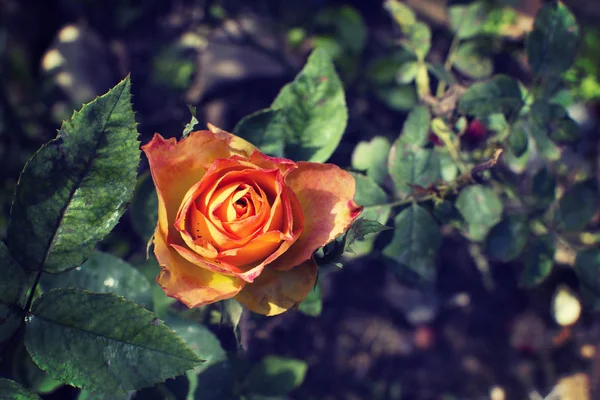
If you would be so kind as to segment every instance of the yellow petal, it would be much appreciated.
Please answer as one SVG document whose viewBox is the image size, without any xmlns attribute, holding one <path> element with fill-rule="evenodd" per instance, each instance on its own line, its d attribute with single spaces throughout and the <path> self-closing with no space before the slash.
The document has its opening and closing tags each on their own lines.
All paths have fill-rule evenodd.
<svg viewBox="0 0 600 400">
<path fill-rule="evenodd" d="M 168 296 L 177 299 L 191 308 L 230 298 L 236 295 L 244 286 L 245 282 L 238 277 L 219 274 L 199 267 L 191 263 L 179 255 L 176 250 L 166 244 L 165 239 L 157 228 L 154 238 L 155 254 L 162 270 L 157 279 L 158 284 L 163 288 Z"/>
<path fill-rule="evenodd" d="M 279 314 L 295 306 L 303 300 L 313 288 L 316 282 L 317 272 L 318 267 L 313 258 L 308 260 L 292 269 L 285 271 L 277 271 L 270 268 L 265 268 L 260 275 L 252 283 L 248 283 L 238 294 L 235 298 L 247 308 L 253 312 L 270 316 Z"/>
</svg>

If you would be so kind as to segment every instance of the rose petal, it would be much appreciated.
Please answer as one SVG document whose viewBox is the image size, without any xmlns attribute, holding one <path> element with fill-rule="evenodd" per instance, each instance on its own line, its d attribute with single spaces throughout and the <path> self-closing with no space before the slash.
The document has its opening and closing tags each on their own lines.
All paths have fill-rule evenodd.
<svg viewBox="0 0 600 400">
<path fill-rule="evenodd" d="M 308 260 L 292 269 L 285 271 L 277 271 L 267 267 L 252 283 L 248 283 L 235 297 L 240 303 L 253 312 L 270 316 L 279 314 L 293 307 L 302 301 L 313 288 L 316 282 L 317 272 L 318 266 L 313 258 Z"/>
<path fill-rule="evenodd" d="M 216 158 L 227 158 L 233 155 L 248 157 L 254 152 L 255 147 L 242 139 L 223 131 L 216 134 L 209 131 L 196 131 L 178 142 L 175 138 L 166 140 L 159 134 L 155 134 L 152 140 L 142 147 L 148 159 L 159 200 L 159 220 L 158 224 L 162 232 L 169 235 L 169 237 L 177 235 L 172 226 L 182 200 L 188 189 L 201 179 Z"/>
<path fill-rule="evenodd" d="M 291 248 L 271 265 L 280 270 L 287 270 L 311 258 L 314 251 L 330 242 L 346 230 L 364 208 L 357 205 L 353 200 L 355 193 L 355 180 L 349 173 L 332 164 L 325 164 L 306 162 L 297 162 L 298 168 L 290 172 L 286 178 L 286 182 L 296 196 L 301 206 L 304 217 L 304 229 L 302 235 Z"/>
<path fill-rule="evenodd" d="M 158 284 L 163 288 L 168 296 L 179 300 L 190 308 L 230 298 L 236 295 L 244 286 L 245 282 L 237 277 L 224 275 L 201 268 L 189 262 L 182 257 L 173 249 L 167 245 L 162 234 L 157 230 L 154 237 L 155 254 L 162 270 L 157 279 Z"/>
</svg>

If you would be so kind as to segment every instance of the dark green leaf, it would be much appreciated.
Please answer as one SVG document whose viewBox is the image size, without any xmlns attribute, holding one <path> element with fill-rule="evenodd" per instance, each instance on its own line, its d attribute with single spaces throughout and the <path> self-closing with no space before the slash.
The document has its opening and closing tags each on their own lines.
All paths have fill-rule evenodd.
<svg viewBox="0 0 600 400">
<path fill-rule="evenodd" d="M 357 170 L 366 171 L 367 175 L 375 181 L 375 182 L 382 183 L 387 176 L 387 155 L 389 152 L 391 146 L 388 139 L 382 136 L 376 136 L 368 142 L 362 141 L 356 146 L 352 155 L 352 167 Z"/>
<path fill-rule="evenodd" d="M 572 142 L 580 139 L 580 131 L 578 125 L 571 118 L 564 107 L 560 105 L 549 103 L 544 100 L 538 100 L 532 104 L 529 116 L 531 123 L 531 133 L 534 137 L 539 151 L 545 156 L 548 152 L 546 148 L 557 149 L 552 153 L 548 153 L 555 156 L 551 159 L 556 159 L 560 155 L 559 150 L 549 139 L 559 142 Z"/>
<path fill-rule="evenodd" d="M 298 74 L 293 82 L 284 86 L 270 108 L 279 111 L 277 118 L 281 127 L 281 133 L 285 138 L 285 144 L 284 151 L 286 155 L 293 155 L 296 160 L 306 160 L 316 162 L 325 162 L 336 149 L 344 133 L 348 117 L 343 86 L 335 71 L 332 61 L 324 50 L 318 48 L 313 51 L 302 71 Z"/>
<path fill-rule="evenodd" d="M 112 293 L 122 296 L 147 308 L 152 308 L 151 287 L 149 282 L 141 272 L 123 260 L 110 254 L 96 251 L 90 257 L 82 266 L 58 275 L 44 275 L 41 280 L 42 288 L 46 291 L 55 288 L 61 288 L 72 287 L 100 293 Z"/>
<path fill-rule="evenodd" d="M 497 75 L 488 81 L 476 83 L 469 87 L 459 102 L 459 111 L 465 114 L 469 114 L 481 119 L 491 114 L 501 112 L 507 117 L 518 111 L 522 104 L 522 96 L 518 81 L 510 77 L 503 75 Z"/>
<path fill-rule="evenodd" d="M 526 152 L 528 148 L 529 136 L 529 129 L 527 125 L 528 121 L 525 119 L 519 119 L 512 125 L 509 138 L 508 139 L 508 144 L 512 152 L 516 157 L 520 157 Z"/>
<path fill-rule="evenodd" d="M 345 4 L 344 6 L 326 8 L 315 17 L 316 23 L 326 29 L 329 28 L 334 30 L 334 36 L 343 47 L 352 53 L 357 54 L 362 52 L 366 43 L 367 33 L 366 26 L 360 13 L 354 8 Z"/>
<path fill-rule="evenodd" d="M 596 249 L 588 249 L 578 253 L 575 262 L 575 271 L 578 277 L 581 290 L 583 295 L 587 302 L 591 304 L 594 310 L 600 309 L 600 250 Z"/>
<path fill-rule="evenodd" d="M 526 44 L 528 58 L 533 75 L 559 75 L 568 69 L 573 62 L 577 51 L 579 35 L 579 28 L 574 17 L 563 3 L 559 1 L 553 1 L 542 6 L 535 19 L 533 31 L 528 36 Z"/>
<path fill-rule="evenodd" d="M 525 287 L 532 287 L 537 285 L 543 281 L 550 273 L 552 269 L 554 261 L 555 245 L 555 240 L 553 236 L 549 234 L 535 238 L 526 250 L 524 258 L 525 268 L 522 275 L 520 284 Z"/>
<path fill-rule="evenodd" d="M 133 226 L 136 231 L 144 240 L 148 241 L 153 235 L 157 225 L 158 217 L 158 198 L 154 184 L 150 174 L 146 173 L 139 179 L 131 205 L 129 208 L 132 220 Z"/>
<path fill-rule="evenodd" d="M 500 221 L 503 209 L 503 205 L 500 199 L 492 189 L 479 185 L 472 185 L 462 189 L 456 201 L 456 207 L 468 224 L 468 233 L 470 238 L 474 241 L 479 241 L 483 240 L 490 229 Z"/>
<path fill-rule="evenodd" d="M 491 259 L 506 262 L 512 261 L 518 257 L 526 244 L 529 231 L 527 217 L 522 215 L 509 215 L 491 229 L 486 239 L 486 250 Z"/>
<path fill-rule="evenodd" d="M 435 267 L 434 263 L 437 251 L 442 241 L 442 237 L 437 224 L 431 215 L 422 207 L 416 204 L 413 204 L 406 208 L 395 217 L 395 225 L 394 234 L 392 240 L 383 250 L 383 254 L 401 265 L 416 273 L 423 281 L 430 282 L 435 278 Z"/>
<path fill-rule="evenodd" d="M 86 390 L 81 390 L 76 400 L 131 400 L 129 394 L 111 394 L 99 392 L 94 392 Z"/>
<path fill-rule="evenodd" d="M 194 132 L 194 128 L 199 122 L 196 117 L 196 107 L 189 105 L 188 104 L 188 108 L 189 110 L 191 115 L 191 119 L 189 123 L 185 125 L 182 135 L 183 138 L 187 137 L 193 130 Z"/>
<path fill-rule="evenodd" d="M 8 305 L 0 302 L 0 345 L 12 337 L 17 331 L 24 317 L 24 313 L 14 305 Z"/>
<path fill-rule="evenodd" d="M 461 73 L 469 78 L 478 79 L 489 77 L 493 72 L 493 64 L 491 59 L 485 56 L 481 48 L 474 42 L 465 42 L 459 46 L 452 59 L 453 66 Z"/>
<path fill-rule="evenodd" d="M 56 273 L 81 265 L 93 251 L 96 243 L 105 237 L 117 223 L 134 191 L 140 154 L 136 124 L 130 101 L 130 79 L 126 78 L 105 95 L 98 98 L 74 114 L 71 120 L 64 122 L 57 138 L 44 145 L 26 164 L 19 179 L 8 229 L 8 245 L 13 256 L 25 268 Z"/>
<path fill-rule="evenodd" d="M 394 110 L 403 111 L 411 110 L 417 102 L 417 97 L 414 85 L 400 85 L 396 86 L 389 86 L 377 88 L 375 90 L 375 94 L 379 100 L 381 100 L 385 105 Z"/>
<path fill-rule="evenodd" d="M 412 193 L 413 189 L 411 188 L 410 184 L 426 187 L 438 180 L 440 177 L 440 168 L 438 154 L 433 149 L 412 148 L 411 146 L 407 146 L 399 139 L 394 143 L 389 154 L 388 163 L 389 172 L 396 186 L 396 191 L 400 197 L 405 197 Z"/>
<path fill-rule="evenodd" d="M 304 380 L 305 375 L 308 368 L 307 364 L 301 360 L 276 356 L 267 356 L 261 360 L 259 364 L 252 369 L 245 382 L 245 392 L 269 396 L 280 396 L 285 395 L 301 385 Z"/>
<path fill-rule="evenodd" d="M 314 288 L 310 291 L 308 295 L 298 306 L 298 310 L 303 313 L 310 316 L 316 317 L 320 315 L 322 311 L 322 296 L 320 287 L 318 283 L 317 283 Z"/>
<path fill-rule="evenodd" d="M 24 300 L 27 290 L 28 278 L 25 272 L 15 261 L 12 257 L 7 246 L 0 240 L 0 275 L 3 277 L 0 280 L 0 303 L 13 304 L 23 306 L 24 304 Z"/>
<path fill-rule="evenodd" d="M 453 74 L 453 73 L 445 69 L 443 64 L 435 63 L 428 63 L 427 66 L 428 71 L 435 76 L 438 80 L 443 81 L 449 84 L 456 84 L 456 79 Z"/>
<path fill-rule="evenodd" d="M 284 152 L 285 138 L 284 134 L 286 127 L 281 124 L 285 121 L 281 117 L 282 113 L 280 111 L 267 108 L 248 115 L 238 122 L 232 133 L 243 138 L 255 145 L 263 152 L 275 157 L 284 157 Z"/>
<path fill-rule="evenodd" d="M 597 188 L 591 181 L 584 181 L 576 184 L 564 193 L 559 202 L 559 208 L 555 216 L 557 225 L 561 230 L 568 231 L 576 231 L 584 229 L 586 225 L 590 222 L 599 209 L 600 203 L 600 199 Z"/>
<path fill-rule="evenodd" d="M 42 400 L 39 396 L 31 392 L 16 382 L 8 379 L 0 378 L 0 399 L 13 400 Z"/>
<path fill-rule="evenodd" d="M 352 252 L 352 246 L 355 241 L 360 241 L 364 240 L 366 235 L 377 234 L 383 231 L 387 230 L 391 228 L 382 224 L 375 220 L 371 220 L 367 219 L 361 217 L 352 223 L 352 224 L 346 233 L 345 240 L 345 251 Z"/>
<path fill-rule="evenodd" d="M 93 391 L 116 392 L 142 388 L 178 375 L 198 365 L 201 361 L 181 340 L 150 312 L 133 303 L 115 295 L 91 293 L 77 289 L 56 289 L 42 295 L 33 305 L 32 314 L 28 321 L 25 337 L 25 344 L 34 361 L 51 376 L 68 384 Z"/>
<path fill-rule="evenodd" d="M 16 350 L 15 359 L 18 359 L 18 363 L 15 363 L 13 368 L 14 378 L 26 387 L 39 394 L 43 394 L 52 393 L 60 387 L 65 385 L 63 383 L 52 378 L 38 367 L 31 358 L 23 345 Z"/>
<path fill-rule="evenodd" d="M 556 182 L 556 177 L 548 168 L 544 167 L 535 173 L 532 179 L 532 194 L 534 197 L 534 206 L 542 209 L 547 207 L 555 200 Z"/>
</svg>

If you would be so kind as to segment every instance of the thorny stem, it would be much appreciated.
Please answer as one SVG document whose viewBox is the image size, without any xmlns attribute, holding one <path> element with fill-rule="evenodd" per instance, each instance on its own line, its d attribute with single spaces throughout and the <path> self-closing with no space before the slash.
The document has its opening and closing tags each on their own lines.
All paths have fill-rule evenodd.
<svg viewBox="0 0 600 400">
<path fill-rule="evenodd" d="M 413 185 L 415 187 L 430 192 L 426 195 L 417 197 L 412 195 L 405 199 L 383 204 L 377 204 L 363 207 L 366 209 L 381 207 L 398 207 L 417 202 L 424 202 L 439 199 L 443 200 L 446 195 L 457 191 L 463 187 L 468 185 L 473 182 L 473 176 L 494 167 L 503 151 L 503 149 L 498 148 L 489 160 L 476 165 L 469 171 L 464 173 L 455 180 L 447 185 L 442 185 L 437 187 L 423 188 Z"/>
</svg>

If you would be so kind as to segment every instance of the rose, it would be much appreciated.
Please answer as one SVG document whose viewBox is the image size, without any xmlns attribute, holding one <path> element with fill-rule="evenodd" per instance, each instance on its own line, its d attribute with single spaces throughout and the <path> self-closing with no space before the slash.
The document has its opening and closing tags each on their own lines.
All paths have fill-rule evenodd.
<svg viewBox="0 0 600 400">
<path fill-rule="evenodd" d="M 296 305 L 306 297 L 316 282 L 317 266 L 312 253 L 345 231 L 362 210 L 354 201 L 355 181 L 349 173 L 332 164 L 300 162 L 266 156 L 244 140 L 209 124 L 210 131 L 196 131 L 180 141 L 165 139 L 158 134 L 142 148 L 147 156 L 158 196 L 158 221 L 153 240 L 155 254 L 162 270 L 156 280 L 168 296 L 178 299 L 190 308 L 234 297 L 248 309 L 266 315 L 276 315 Z"/>
</svg>

